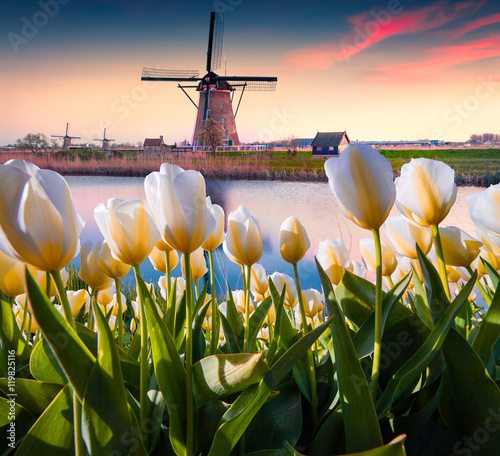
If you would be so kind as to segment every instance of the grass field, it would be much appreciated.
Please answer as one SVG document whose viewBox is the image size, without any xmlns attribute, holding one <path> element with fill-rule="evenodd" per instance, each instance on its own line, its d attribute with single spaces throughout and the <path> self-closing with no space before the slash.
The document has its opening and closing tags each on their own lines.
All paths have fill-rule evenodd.
<svg viewBox="0 0 500 456">
<path fill-rule="evenodd" d="M 245 152 L 238 154 L 219 153 L 215 159 L 203 152 L 172 154 L 165 154 L 161 156 L 148 156 L 134 151 L 122 152 L 118 155 L 109 158 L 106 152 L 90 152 L 86 153 L 71 151 L 39 156 L 24 152 L 5 152 L 0 155 L 0 162 L 3 163 L 11 158 L 19 158 L 33 162 L 42 168 L 52 169 L 62 174 L 73 175 L 144 176 L 159 169 L 161 163 L 166 162 L 176 164 L 186 169 L 193 169 L 201 171 L 207 179 L 228 179 L 306 181 L 327 181 L 323 168 L 326 158 L 313 157 L 311 152 L 298 151 L 296 157 L 289 155 L 287 151 L 261 152 Z M 381 150 L 382 154 L 391 162 L 395 176 L 399 175 L 402 166 L 413 158 L 423 157 L 440 160 L 451 166 L 456 171 L 456 181 L 458 185 L 470 185 L 486 187 L 492 184 L 500 183 L 500 149 L 468 149 L 424 150 Z"/>
</svg>

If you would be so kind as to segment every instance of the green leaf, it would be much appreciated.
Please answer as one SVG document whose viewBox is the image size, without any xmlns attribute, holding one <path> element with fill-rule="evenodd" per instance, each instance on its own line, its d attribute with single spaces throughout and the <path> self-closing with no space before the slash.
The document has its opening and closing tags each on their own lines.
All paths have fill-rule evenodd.
<svg viewBox="0 0 500 456">
<path fill-rule="evenodd" d="M 89 453 L 93 455 L 126 454 L 130 453 L 130 447 L 122 437 L 131 433 L 131 422 L 116 343 L 108 323 L 99 306 L 94 300 L 93 307 L 98 329 L 98 351 L 97 360 L 89 377 L 82 407 L 82 433 Z"/>
<path fill-rule="evenodd" d="M 330 318 L 337 376 L 345 428 L 346 442 L 346 448 L 348 452 L 362 451 L 382 445 L 383 442 L 375 409 L 367 381 L 359 361 L 352 341 L 347 328 L 344 316 L 336 300 L 330 280 L 316 258 L 316 263 L 322 284 L 327 307 Z"/>
<path fill-rule="evenodd" d="M 33 377 L 40 381 L 65 385 L 68 381 L 64 372 L 51 349 L 46 339 L 44 337 L 34 346 L 30 360 L 30 370 Z"/>
<path fill-rule="evenodd" d="M 441 347 L 456 316 L 465 303 L 475 283 L 476 277 L 475 273 L 467 284 L 443 314 L 424 343 L 417 351 L 392 377 L 382 395 L 377 402 L 377 410 L 380 416 L 384 416 L 398 397 L 416 380 L 423 370 L 427 367 Z"/>
<path fill-rule="evenodd" d="M 198 450 L 200 454 L 206 455 L 209 452 L 213 439 L 218 428 L 219 422 L 222 417 L 231 406 L 221 401 L 213 401 L 202 405 L 198 409 L 199 422 L 198 433 L 199 446 Z"/>
<path fill-rule="evenodd" d="M 284 305 L 286 289 L 286 284 L 283 288 L 281 295 L 280 295 L 271 279 L 269 277 L 269 288 L 275 309 L 278 309 L 276 316 L 275 329 L 275 337 L 287 350 L 299 339 L 299 332 L 292 324 Z M 293 373 L 296 381 L 303 394 L 310 403 L 312 403 L 312 392 L 311 377 L 309 373 L 309 365 L 307 357 L 305 356 L 297 359 L 293 366 Z"/>
<path fill-rule="evenodd" d="M 79 399 L 83 400 L 84 393 L 89 376 L 95 363 L 95 358 L 77 335 L 75 331 L 70 327 L 64 318 L 54 307 L 42 291 L 27 269 L 26 270 L 26 277 L 28 294 L 32 305 L 32 311 L 35 318 L 52 351 L 57 359 Z"/>
<path fill-rule="evenodd" d="M 0 431 L 2 438 L 0 441 L 0 454 L 6 454 L 12 451 L 15 447 L 19 446 L 19 443 L 32 426 L 36 419 L 30 411 L 17 402 L 16 395 L 9 398 L 0 397 Z"/>
<path fill-rule="evenodd" d="M 229 456 L 232 450 L 245 431 L 248 426 L 261 407 L 265 404 L 272 391 L 271 391 L 263 380 L 256 388 L 254 384 L 248 388 L 238 397 L 226 413 L 223 415 L 216 433 L 208 456 Z"/>
<path fill-rule="evenodd" d="M 439 409 L 442 417 L 446 424 L 455 434 L 460 439 L 469 436 L 476 447 L 480 446 L 480 452 L 475 454 L 488 455 L 497 454 L 500 447 L 500 432 L 498 432 L 498 424 L 500 420 L 500 389 L 487 373 L 481 360 L 465 339 L 452 329 L 443 345 L 443 349 L 446 361 L 446 367 L 442 377 L 443 389 Z M 457 448 L 462 451 L 468 446 L 462 442 Z M 476 445 L 476 437 L 481 440 L 480 445 Z M 492 426 L 497 428 L 494 432 Z"/>
<path fill-rule="evenodd" d="M 265 375 L 264 380 L 268 387 L 272 390 L 278 389 L 280 383 L 297 362 L 303 357 L 314 343 L 329 326 L 333 318 L 332 316 L 331 318 L 299 339 L 274 363 L 269 372 Z"/>
<path fill-rule="evenodd" d="M 429 303 L 434 321 L 435 324 L 441 317 L 449 306 L 450 302 L 447 296 L 438 272 L 428 258 L 423 253 L 417 243 L 416 247 L 419 263 L 421 267 L 423 277 L 427 296 L 427 302 Z"/>
<path fill-rule="evenodd" d="M 198 405 L 215 400 L 220 400 L 232 394 L 242 391 L 252 384 L 258 384 L 269 370 L 263 358 L 262 352 L 258 354 L 241 354 L 215 355 L 204 358 L 197 363 L 193 365 L 193 386 L 195 401 Z"/>
<path fill-rule="evenodd" d="M 238 340 L 236 336 L 233 331 L 233 329 L 229 322 L 222 312 L 218 310 L 221 323 L 223 328 L 224 334 L 226 340 L 226 344 L 230 353 L 241 353 L 241 348 L 238 343 Z"/>
<path fill-rule="evenodd" d="M 148 290 L 143 281 L 139 278 L 139 284 L 144 295 L 145 309 L 150 335 L 153 359 L 157 381 L 164 398 L 168 411 L 170 424 L 169 433 L 172 446 L 177 454 L 184 454 L 186 450 L 186 373 L 172 337 L 161 318 Z"/>
<path fill-rule="evenodd" d="M 375 330 L 375 312 L 372 312 L 362 325 L 353 339 L 353 342 L 358 358 L 363 358 L 372 354 L 374 350 Z M 410 274 L 394 286 L 385 296 L 382 301 L 382 335 L 389 316 L 397 304 L 403 306 L 399 302 L 407 287 L 411 279 Z M 408 311 L 410 315 L 412 313 Z"/>
<path fill-rule="evenodd" d="M 272 304 L 272 300 L 271 297 L 268 297 L 260 304 L 250 317 L 249 322 L 249 331 L 248 346 L 251 347 L 258 333 L 261 328 L 264 321 Z M 238 342 L 241 347 L 244 343 L 244 330 L 239 335 Z"/>
<path fill-rule="evenodd" d="M 249 452 L 267 449 L 282 448 L 286 441 L 295 446 L 299 438 L 302 430 L 302 417 L 301 394 L 296 384 L 293 382 L 280 387 L 279 395 L 267 401 L 257 413 L 249 425 L 246 431 L 246 436 L 254 436 L 257 438 L 245 438 L 245 451 Z"/>
<path fill-rule="evenodd" d="M 364 322 L 374 310 L 376 293 L 375 290 L 375 285 L 368 281 L 345 270 L 344 275 L 335 292 L 336 298 L 340 304 L 345 315 L 357 328 L 361 327 Z"/>
<path fill-rule="evenodd" d="M 434 323 L 431 311 L 429 307 L 426 294 L 424 289 L 421 283 L 415 270 L 413 270 L 413 280 L 415 297 L 414 302 L 415 307 L 418 315 L 423 322 L 431 329 L 434 327 Z"/>
<path fill-rule="evenodd" d="M 226 302 L 227 309 L 227 313 L 226 317 L 231 326 L 233 333 L 237 336 L 244 331 L 244 326 L 241 318 L 237 310 L 237 308 L 234 302 L 233 295 L 231 289 L 227 283 L 228 294 Z"/>
<path fill-rule="evenodd" d="M 487 261 L 481 257 L 480 256 L 480 260 L 481 260 L 489 275 L 493 285 L 494 289 L 498 289 L 498 288 L 500 281 L 500 275 L 496 269 Z"/>
<path fill-rule="evenodd" d="M 30 348 L 26 341 L 23 337 L 14 317 L 11 304 L 0 297 L 0 351 L 2 358 L 2 365 L 7 367 L 8 359 L 8 354 L 14 352 L 16 365 L 17 365 L 28 359 L 30 355 Z"/>
<path fill-rule="evenodd" d="M 432 435 L 429 428 L 434 428 L 434 424 L 431 418 L 438 406 L 441 395 L 441 382 L 438 380 L 421 390 L 411 396 L 411 408 L 407 411 L 397 414 L 393 420 L 394 432 L 399 435 L 404 434 L 408 436 L 406 442 L 406 447 L 410 454 L 421 454 L 423 450 L 429 442 Z"/>
<path fill-rule="evenodd" d="M 498 286 L 489 308 L 480 325 L 479 330 L 473 342 L 472 346 L 482 361 L 492 378 L 495 378 L 495 364 L 500 355 L 500 286 Z"/>
<path fill-rule="evenodd" d="M 192 327 L 193 347 L 193 363 L 195 363 L 201 359 L 205 356 L 206 342 L 205 336 L 202 331 L 202 325 L 209 307 L 212 305 L 210 300 L 203 305 L 199 308 L 195 316 Z M 206 285 L 203 289 L 206 290 Z"/>
<path fill-rule="evenodd" d="M 73 394 L 70 385 L 66 385 L 57 396 L 36 422 L 25 437 L 16 452 L 16 456 L 74 456 L 75 452 L 74 445 L 73 412 Z"/>
<path fill-rule="evenodd" d="M 55 383 L 51 383 L 45 382 L 22 378 L 15 378 L 15 386 L 16 402 L 24 407 L 28 410 L 35 416 L 40 416 L 50 404 L 60 391 L 62 389 L 62 385 Z M 0 389 L 6 396 L 11 392 L 9 388 L 9 383 L 7 378 L 2 378 L 0 381 Z"/>
</svg>

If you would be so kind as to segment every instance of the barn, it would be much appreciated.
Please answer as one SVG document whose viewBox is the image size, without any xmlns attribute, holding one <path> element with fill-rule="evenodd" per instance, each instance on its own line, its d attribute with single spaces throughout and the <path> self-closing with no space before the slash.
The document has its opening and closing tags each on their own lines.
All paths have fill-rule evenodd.
<svg viewBox="0 0 500 456">
<path fill-rule="evenodd" d="M 163 140 L 163 136 L 158 137 L 160 138 L 146 138 L 144 142 L 144 153 L 149 154 L 159 154 L 163 152 L 165 148 L 165 144 Z"/>
<path fill-rule="evenodd" d="M 332 155 L 330 156 L 340 155 L 343 150 L 350 144 L 350 140 L 345 130 L 342 132 L 318 132 L 312 143 L 313 156 L 317 156 Z"/>
</svg>

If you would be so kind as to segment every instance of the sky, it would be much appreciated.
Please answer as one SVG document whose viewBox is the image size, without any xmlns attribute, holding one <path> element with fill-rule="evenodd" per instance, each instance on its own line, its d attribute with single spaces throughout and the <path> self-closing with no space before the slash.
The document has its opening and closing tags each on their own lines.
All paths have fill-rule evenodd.
<svg viewBox="0 0 500 456">
<path fill-rule="evenodd" d="M 277 76 L 278 82 L 276 92 L 245 92 L 236 121 L 241 142 L 278 140 L 285 137 L 311 138 L 319 131 L 347 131 L 352 140 L 436 139 L 461 142 L 476 133 L 500 133 L 498 114 L 500 103 L 500 1 L 494 0 L 450 1 L 384 0 L 380 1 L 316 0 L 216 0 L 212 1 L 150 0 L 25 0 L 2 5 L 0 28 L 0 145 L 11 143 L 32 131 L 61 136 L 70 122 L 69 133 L 86 142 L 102 137 L 104 127 L 116 142 L 142 142 L 145 137 L 164 137 L 167 144 L 191 139 L 197 111 L 175 82 L 141 82 L 142 67 L 199 71 L 202 76 L 205 70 L 210 11 L 225 12 L 223 50 L 227 64 L 217 72 L 235 76 Z M 190 94 L 197 103 L 198 95 L 193 89 Z"/>
</svg>

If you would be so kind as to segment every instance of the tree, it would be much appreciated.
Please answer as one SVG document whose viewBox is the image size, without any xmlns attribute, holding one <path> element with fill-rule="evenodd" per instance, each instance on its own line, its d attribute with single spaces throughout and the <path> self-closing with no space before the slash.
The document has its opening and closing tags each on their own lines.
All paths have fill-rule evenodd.
<svg viewBox="0 0 500 456">
<path fill-rule="evenodd" d="M 42 151 L 47 152 L 50 147 L 55 145 L 50 142 L 46 135 L 42 133 L 29 133 L 23 138 L 17 140 L 15 144 L 19 149 L 24 150 L 28 150 L 36 154 L 42 152 Z"/>
<path fill-rule="evenodd" d="M 204 129 L 200 131 L 199 136 L 199 141 L 203 144 L 211 148 L 214 159 L 216 156 L 216 152 L 217 148 L 223 145 L 224 136 L 222 130 L 217 121 L 209 117 L 206 121 Z"/>
</svg>

